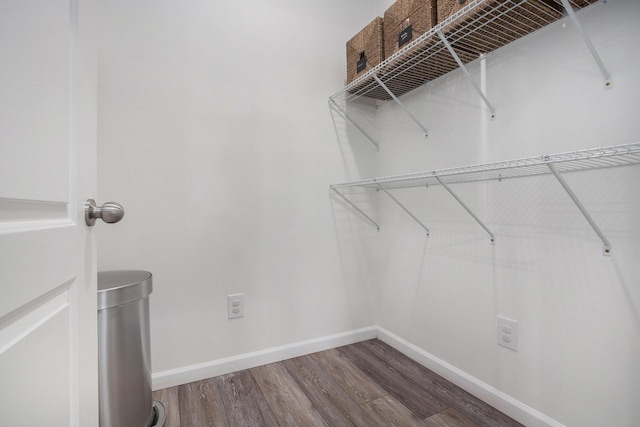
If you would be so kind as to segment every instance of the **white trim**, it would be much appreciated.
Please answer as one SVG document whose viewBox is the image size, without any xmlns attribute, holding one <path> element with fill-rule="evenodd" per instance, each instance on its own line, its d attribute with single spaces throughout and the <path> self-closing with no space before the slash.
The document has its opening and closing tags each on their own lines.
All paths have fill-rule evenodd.
<svg viewBox="0 0 640 427">
<path fill-rule="evenodd" d="M 21 307 L 11 313 L 0 318 L 0 356 L 40 328 L 66 309 L 69 309 L 69 285 L 65 284 L 57 289 L 44 295 Z"/>
<path fill-rule="evenodd" d="M 378 334 L 378 327 L 368 327 L 351 331 L 304 341 L 249 353 L 239 355 L 152 374 L 152 390 L 157 390 L 230 373 L 313 353 L 376 338 Z"/>
<path fill-rule="evenodd" d="M 530 427 L 566 427 L 560 423 L 534 409 L 490 385 L 474 377 L 385 329 L 377 326 L 360 329 L 253 352 L 171 370 L 159 372 L 152 375 L 153 390 L 157 390 L 230 373 L 259 366 L 371 339 L 377 338 L 424 366 L 521 423 Z"/>
<path fill-rule="evenodd" d="M 530 427 L 566 427 L 560 423 L 493 387 L 414 345 L 383 328 L 377 326 L 378 334 L 377 338 L 456 385 L 521 423 Z"/>
</svg>

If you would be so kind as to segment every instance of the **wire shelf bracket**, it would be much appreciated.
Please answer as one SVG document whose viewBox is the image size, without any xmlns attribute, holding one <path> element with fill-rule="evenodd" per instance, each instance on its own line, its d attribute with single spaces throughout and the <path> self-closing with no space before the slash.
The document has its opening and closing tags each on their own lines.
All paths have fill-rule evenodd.
<svg viewBox="0 0 640 427">
<path fill-rule="evenodd" d="M 603 244 L 602 252 L 604 256 L 611 256 L 611 244 L 602 232 L 591 216 L 566 181 L 557 170 L 553 163 L 547 163 L 547 166 L 558 181 L 567 193 L 577 207 L 601 240 Z"/>
<path fill-rule="evenodd" d="M 465 210 L 469 213 L 478 224 L 489 234 L 491 244 L 494 245 L 496 239 L 494 234 L 484 223 L 462 200 L 452 189 L 437 176 L 435 178 Z"/>
<path fill-rule="evenodd" d="M 415 116 L 394 94 L 380 79 L 376 74 L 373 74 L 373 78 L 389 95 L 412 119 L 413 121 L 417 123 L 419 127 L 423 130 L 425 134 L 425 138 L 428 137 L 429 132 L 428 128 L 421 123 Z"/>
<path fill-rule="evenodd" d="M 334 100 L 330 98 L 329 101 L 329 107 L 335 111 L 346 120 L 355 126 L 371 143 L 375 146 L 378 151 L 379 149 L 379 144 L 354 120 L 349 116 L 347 112 L 342 109 Z"/>
<path fill-rule="evenodd" d="M 377 228 L 377 231 L 380 231 L 380 226 L 370 217 L 359 208 L 350 200 L 335 188 L 333 186 L 329 187 L 341 198 L 346 202 L 360 214 Z"/>
<path fill-rule="evenodd" d="M 468 69 L 464 64 L 455 51 L 440 29 L 438 29 L 437 34 L 449 52 L 455 60 L 459 67 L 463 72 L 473 87 L 489 109 L 491 113 L 491 119 L 495 119 L 496 114 L 495 109 L 482 90 L 472 77 Z"/>
<path fill-rule="evenodd" d="M 581 24 L 569 2 L 569 0 L 561 0 L 562 4 L 574 26 L 581 36 L 596 63 L 599 67 L 604 79 L 604 89 L 609 90 L 613 88 L 613 80 L 610 73 L 604 64 Z"/>
<path fill-rule="evenodd" d="M 378 188 L 388 195 L 388 196 L 412 218 L 427 232 L 427 238 L 430 234 L 430 233 L 429 229 L 402 204 L 393 196 L 390 194 L 388 190 L 379 183 L 377 183 Z"/>
</svg>

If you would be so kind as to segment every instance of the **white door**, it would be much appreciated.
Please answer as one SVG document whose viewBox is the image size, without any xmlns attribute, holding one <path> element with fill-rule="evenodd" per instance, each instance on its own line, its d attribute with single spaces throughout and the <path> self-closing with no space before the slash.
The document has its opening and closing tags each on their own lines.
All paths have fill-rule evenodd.
<svg viewBox="0 0 640 427">
<path fill-rule="evenodd" d="M 0 0 L 0 426 L 98 426 L 96 284 L 96 256 L 93 229 L 86 226 L 83 217 L 85 199 L 96 198 L 96 6 L 94 0 Z"/>
</svg>

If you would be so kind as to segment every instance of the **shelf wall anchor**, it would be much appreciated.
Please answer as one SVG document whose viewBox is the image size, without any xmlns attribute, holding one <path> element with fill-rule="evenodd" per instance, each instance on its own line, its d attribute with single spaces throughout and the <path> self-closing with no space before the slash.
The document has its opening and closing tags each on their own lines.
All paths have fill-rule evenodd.
<svg viewBox="0 0 640 427">
<path fill-rule="evenodd" d="M 353 208 L 371 223 L 376 227 L 379 232 L 380 230 L 380 226 L 370 217 L 366 214 L 352 202 L 346 197 L 336 189 L 333 187 L 331 187 L 331 191 L 332 190 L 345 201 Z"/>
<path fill-rule="evenodd" d="M 593 219 L 577 197 L 564 179 L 560 174 L 552 163 L 547 163 L 547 166 L 562 186 L 577 207 L 601 240 L 603 244 L 603 256 L 611 256 L 611 251 L 612 249 L 609 241 L 604 235 Z"/>
<path fill-rule="evenodd" d="M 613 88 L 613 80 L 608 70 L 604 64 L 583 28 L 575 13 L 568 0 L 560 0 L 574 26 L 581 36 L 596 63 L 600 69 L 604 79 L 604 89 L 609 90 Z"/>
<path fill-rule="evenodd" d="M 490 236 L 491 245 L 495 244 L 495 235 L 474 213 L 453 191 L 453 190 L 436 175 L 435 178 L 451 195 L 455 199 L 474 219 Z"/>
<path fill-rule="evenodd" d="M 419 220 L 403 205 L 383 187 L 380 183 L 376 183 L 379 188 L 384 192 L 399 206 L 412 218 L 426 231 L 428 237 L 430 234 L 430 232 L 428 228 Z"/>
<path fill-rule="evenodd" d="M 490 102 L 481 89 L 472 77 L 466 66 L 463 63 L 449 42 L 444 35 L 441 30 L 438 30 L 437 33 L 443 43 L 467 78 L 471 83 L 474 88 L 489 109 L 491 113 L 491 118 L 494 119 L 496 115 L 495 109 Z"/>
<path fill-rule="evenodd" d="M 392 98 L 418 125 L 424 132 L 426 137 L 428 137 L 429 132 L 428 128 L 423 125 L 414 115 L 393 93 L 381 80 L 376 74 L 373 74 L 373 77 L 375 80 Z"/>
<path fill-rule="evenodd" d="M 329 99 L 329 107 L 334 110 L 346 120 L 352 124 L 375 146 L 378 151 L 379 149 L 379 144 L 354 120 L 332 99 Z"/>
</svg>

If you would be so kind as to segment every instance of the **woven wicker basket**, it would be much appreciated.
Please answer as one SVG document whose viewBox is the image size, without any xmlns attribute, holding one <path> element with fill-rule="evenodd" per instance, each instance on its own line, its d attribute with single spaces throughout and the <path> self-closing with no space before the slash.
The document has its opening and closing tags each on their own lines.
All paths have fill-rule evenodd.
<svg viewBox="0 0 640 427">
<path fill-rule="evenodd" d="M 384 12 L 384 18 L 385 58 L 388 58 L 400 49 L 407 42 L 429 31 L 436 22 L 436 0 L 398 0 Z M 411 26 L 411 37 L 403 37 L 402 43 L 400 40 L 401 33 Z M 406 32 L 403 36 L 407 36 Z"/>
<path fill-rule="evenodd" d="M 383 25 L 382 18 L 377 17 L 346 43 L 347 84 L 351 82 L 364 73 L 379 64 L 384 60 L 383 33 Z"/>
</svg>

